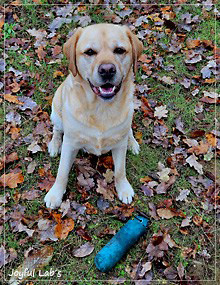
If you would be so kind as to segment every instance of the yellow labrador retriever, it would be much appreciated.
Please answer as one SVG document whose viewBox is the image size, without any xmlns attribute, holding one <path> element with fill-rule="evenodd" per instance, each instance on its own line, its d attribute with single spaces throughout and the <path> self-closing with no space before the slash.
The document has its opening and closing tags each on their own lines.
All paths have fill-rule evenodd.
<svg viewBox="0 0 220 285">
<path fill-rule="evenodd" d="M 61 155 L 59 167 L 55 183 L 45 197 L 46 206 L 53 209 L 60 206 L 64 192 L 65 193 L 68 179 L 68 175 L 79 149 L 83 149 L 96 155 L 100 155 L 111 150 L 114 163 L 115 186 L 120 200 L 125 203 L 131 203 L 134 192 L 126 177 L 125 165 L 127 148 L 129 147 L 136 155 L 139 151 L 139 146 L 134 137 L 131 128 L 133 113 L 133 94 L 134 90 L 133 77 L 133 71 L 135 74 L 137 61 L 143 50 L 143 45 L 133 33 L 125 26 L 109 24 L 97 24 L 82 28 L 78 28 L 74 34 L 64 45 L 64 53 L 69 61 L 69 67 L 70 73 L 66 79 L 58 88 L 53 99 L 51 119 L 53 123 L 53 136 L 48 148 L 51 157 L 56 156 L 61 150 Z"/>
</svg>

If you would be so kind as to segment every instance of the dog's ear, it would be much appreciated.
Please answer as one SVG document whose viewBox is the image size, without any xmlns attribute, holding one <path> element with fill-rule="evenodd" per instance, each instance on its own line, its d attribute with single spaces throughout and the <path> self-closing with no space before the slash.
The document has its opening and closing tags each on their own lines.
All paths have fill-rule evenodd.
<svg viewBox="0 0 220 285">
<path fill-rule="evenodd" d="M 143 49 L 143 45 L 142 43 L 135 34 L 134 35 L 128 27 L 126 27 L 126 29 L 127 35 L 131 43 L 132 47 L 133 66 L 133 70 L 135 75 L 137 71 L 137 62 L 139 58 L 142 53 Z"/>
<path fill-rule="evenodd" d="M 74 77 L 77 75 L 76 55 L 76 46 L 79 38 L 82 32 L 82 28 L 80 27 L 78 28 L 77 28 L 73 35 L 70 37 L 64 45 L 64 53 L 67 58 L 69 61 L 69 69 L 72 73 Z"/>
</svg>

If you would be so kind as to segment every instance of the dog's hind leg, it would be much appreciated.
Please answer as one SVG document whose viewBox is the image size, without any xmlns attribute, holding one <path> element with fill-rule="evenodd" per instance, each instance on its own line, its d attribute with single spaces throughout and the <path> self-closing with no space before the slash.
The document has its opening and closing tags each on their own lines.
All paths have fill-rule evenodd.
<svg viewBox="0 0 220 285">
<path fill-rule="evenodd" d="M 140 148 L 139 144 L 138 143 L 135 138 L 134 138 L 132 129 L 130 128 L 128 140 L 128 149 L 132 151 L 135 155 L 139 154 Z"/>
</svg>

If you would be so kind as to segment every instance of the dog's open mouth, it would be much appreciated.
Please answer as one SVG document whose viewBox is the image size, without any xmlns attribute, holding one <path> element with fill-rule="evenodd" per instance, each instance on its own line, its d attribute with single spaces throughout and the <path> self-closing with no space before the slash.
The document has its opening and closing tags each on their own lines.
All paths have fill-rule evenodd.
<svg viewBox="0 0 220 285">
<path fill-rule="evenodd" d="M 109 100 L 111 99 L 117 94 L 121 87 L 121 82 L 120 84 L 116 86 L 112 84 L 108 83 L 105 84 L 98 87 L 95 86 L 89 81 L 91 87 L 94 93 L 99 96 L 103 99 L 105 100 Z"/>
</svg>

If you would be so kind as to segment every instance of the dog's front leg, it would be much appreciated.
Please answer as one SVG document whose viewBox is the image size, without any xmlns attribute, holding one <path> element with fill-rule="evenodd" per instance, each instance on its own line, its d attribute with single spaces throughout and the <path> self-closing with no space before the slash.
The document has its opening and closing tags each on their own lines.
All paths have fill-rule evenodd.
<svg viewBox="0 0 220 285">
<path fill-rule="evenodd" d="M 61 156 L 57 175 L 56 180 L 54 184 L 47 194 L 44 199 L 45 202 L 47 207 L 53 209 L 59 207 L 62 202 L 62 198 L 64 193 L 65 193 L 68 180 L 68 175 L 76 156 L 78 152 L 78 149 L 74 149 L 73 145 L 72 144 L 68 142 L 64 135 L 62 147 L 61 152 Z"/>
<path fill-rule="evenodd" d="M 112 153 L 114 164 L 115 187 L 118 194 L 119 199 L 124 203 L 131 203 L 134 195 L 134 192 L 132 187 L 128 181 L 126 177 L 126 171 L 125 166 L 126 162 L 127 142 L 117 148 L 113 149 L 112 148 Z"/>
</svg>

